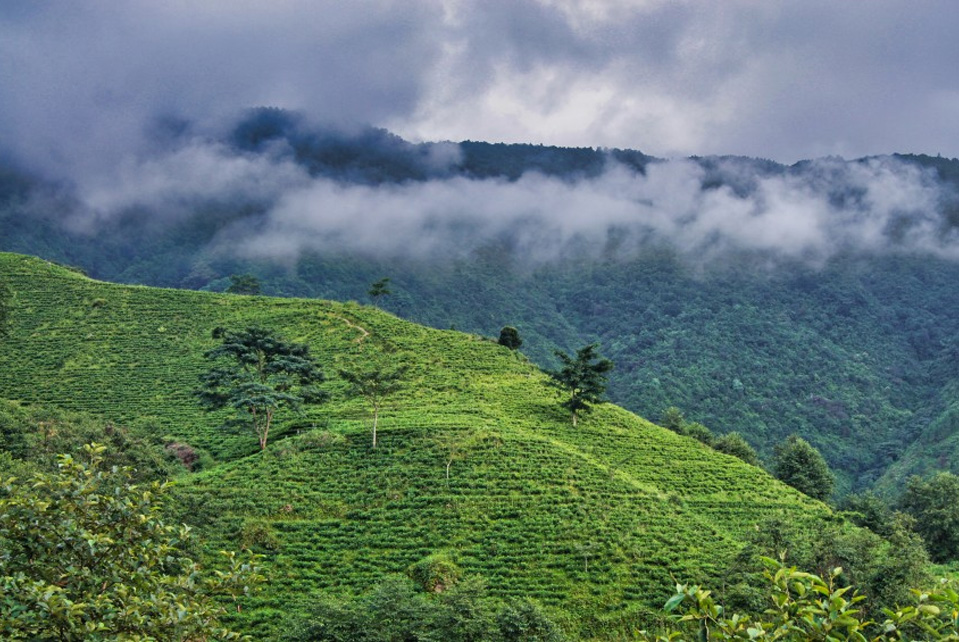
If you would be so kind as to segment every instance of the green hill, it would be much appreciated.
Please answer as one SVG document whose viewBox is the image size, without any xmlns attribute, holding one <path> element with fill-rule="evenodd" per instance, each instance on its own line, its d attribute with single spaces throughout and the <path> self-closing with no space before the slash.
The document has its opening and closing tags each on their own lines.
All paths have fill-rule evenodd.
<svg viewBox="0 0 959 642">
<path fill-rule="evenodd" d="M 525 595 L 570 612 L 586 636 L 629 626 L 631 615 L 661 604 L 676 580 L 717 580 L 763 518 L 777 515 L 788 521 L 828 518 L 828 509 L 772 479 L 766 473 L 657 426 L 613 405 L 601 405 L 574 429 L 544 374 L 522 357 L 482 337 L 414 325 L 375 308 L 349 303 L 214 294 L 100 283 L 40 259 L 0 253 L 0 282 L 5 283 L 7 317 L 0 345 L 0 399 L 86 412 L 112 422 L 147 424 L 165 440 L 208 451 L 214 460 L 203 471 L 179 477 L 178 516 L 196 527 L 212 549 L 238 547 L 256 530 L 270 578 L 266 591 L 242 615 L 245 628 L 268 640 L 296 602 L 320 591 L 358 592 L 436 551 L 448 551 L 467 572 L 485 577 L 494 596 Z M 308 343 L 328 374 L 332 400 L 299 416 L 285 415 L 267 452 L 260 452 L 253 432 L 231 433 L 218 428 L 223 416 L 203 414 L 190 393 L 207 366 L 201 354 L 215 345 L 212 329 L 255 324 L 272 328 L 289 340 Z M 358 368 L 384 360 L 409 366 L 407 385 L 380 420 L 380 446 L 372 449 L 366 406 L 345 396 L 346 384 L 332 376 L 339 368 Z"/>
</svg>

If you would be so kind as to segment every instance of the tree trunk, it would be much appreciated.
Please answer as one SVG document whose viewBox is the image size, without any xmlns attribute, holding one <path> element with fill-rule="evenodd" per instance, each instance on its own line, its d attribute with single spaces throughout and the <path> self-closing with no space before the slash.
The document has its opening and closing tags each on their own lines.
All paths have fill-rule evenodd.
<svg viewBox="0 0 959 642">
<path fill-rule="evenodd" d="M 266 449 L 268 437 L 272 416 L 272 411 L 268 409 L 266 412 L 266 422 L 261 434 L 258 436 L 260 437 L 259 442 L 262 450 Z"/>
<path fill-rule="evenodd" d="M 378 412 L 378 407 L 374 406 L 373 415 L 373 448 L 376 448 L 377 442 L 377 434 Z"/>
</svg>

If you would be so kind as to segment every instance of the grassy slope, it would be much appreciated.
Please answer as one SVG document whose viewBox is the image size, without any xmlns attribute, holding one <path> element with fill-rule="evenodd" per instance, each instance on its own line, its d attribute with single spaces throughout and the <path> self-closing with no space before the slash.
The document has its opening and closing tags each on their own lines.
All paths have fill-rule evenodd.
<svg viewBox="0 0 959 642">
<path fill-rule="evenodd" d="M 166 434 L 210 451 L 220 464 L 183 480 L 178 493 L 184 518 L 196 525 L 213 547 L 236 547 L 244 519 L 263 518 L 279 543 L 266 557 L 272 578 L 268 590 L 244 616 L 253 631 L 266 636 L 292 599 L 319 589 L 363 590 L 385 572 L 402 572 L 407 565 L 436 550 L 451 549 L 466 570 L 484 575 L 495 595 L 530 595 L 582 617 L 619 618 L 633 609 L 661 603 L 674 577 L 693 580 L 717 574 L 760 518 L 778 511 L 794 517 L 824 514 L 827 509 L 773 480 L 763 472 L 658 427 L 612 405 L 601 406 L 574 431 L 541 373 L 518 355 L 478 337 L 414 325 L 370 307 L 317 301 L 233 296 L 115 285 L 92 281 L 37 259 L 0 253 L 0 275 L 13 292 L 11 324 L 0 355 L 0 397 L 87 411 L 121 423 L 150 415 Z M 330 381 L 334 401 L 282 425 L 268 453 L 258 454 L 254 435 L 217 430 L 218 418 L 201 413 L 189 393 L 206 366 L 201 353 L 214 344 L 209 332 L 218 325 L 236 327 L 254 323 L 277 328 L 287 339 L 308 342 L 329 373 L 381 360 L 411 365 L 410 383 L 381 421 L 381 447 L 371 449 L 366 410 L 360 401 L 345 399 L 343 382 Z"/>
</svg>

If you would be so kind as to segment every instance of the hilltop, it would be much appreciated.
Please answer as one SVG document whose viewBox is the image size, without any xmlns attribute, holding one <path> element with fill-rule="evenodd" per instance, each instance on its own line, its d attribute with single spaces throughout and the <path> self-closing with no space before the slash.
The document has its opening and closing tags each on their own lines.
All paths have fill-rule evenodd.
<svg viewBox="0 0 959 642">
<path fill-rule="evenodd" d="M 0 399 L 84 412 L 111 422 L 145 425 L 164 440 L 208 453 L 205 469 L 178 476 L 177 515 L 199 531 L 211 550 L 238 547 L 255 530 L 270 578 L 267 590 L 242 616 L 245 628 L 261 636 L 272 633 L 292 606 L 320 591 L 364 591 L 385 574 L 399 572 L 431 553 L 448 552 L 469 573 L 485 577 L 493 596 L 524 595 L 569 612 L 586 636 L 628 629 L 668 595 L 674 580 L 718 580 L 766 517 L 797 523 L 832 519 L 828 508 L 779 483 L 761 470 L 668 431 L 611 404 L 602 404 L 574 430 L 543 373 L 523 357 L 480 336 L 419 326 L 375 308 L 352 303 L 230 295 L 102 283 L 36 258 L 0 253 L 0 278 L 8 289 L 6 325 L 0 355 Z M 259 453 L 254 435 L 218 430 L 221 417 L 203 414 L 190 393 L 206 365 L 201 354 L 214 345 L 213 328 L 255 325 L 271 327 L 289 340 L 308 343 L 330 377 L 331 402 L 282 422 L 268 451 Z M 380 446 L 372 449 L 365 406 L 347 397 L 335 371 L 385 361 L 409 366 L 408 383 L 381 419 Z"/>
</svg>

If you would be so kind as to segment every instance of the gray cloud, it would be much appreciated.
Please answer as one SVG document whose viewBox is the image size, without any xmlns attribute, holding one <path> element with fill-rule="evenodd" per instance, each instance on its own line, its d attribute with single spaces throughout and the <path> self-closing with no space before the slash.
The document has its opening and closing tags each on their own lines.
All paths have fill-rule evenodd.
<svg viewBox="0 0 959 642">
<path fill-rule="evenodd" d="M 819 264 L 839 252 L 923 252 L 959 259 L 959 238 L 944 235 L 939 209 L 944 196 L 933 178 L 914 167 L 887 158 L 852 164 L 834 160 L 817 161 L 800 175 L 785 174 L 754 178 L 751 190 L 742 194 L 727 186 L 703 190 L 705 170 L 689 160 L 650 164 L 645 176 L 616 165 L 599 177 L 572 182 L 530 173 L 515 181 L 458 178 L 376 187 L 343 184 L 320 178 L 285 192 L 254 228 L 241 224 L 225 233 L 220 242 L 247 257 L 293 261 L 302 251 L 374 253 L 383 256 L 445 257 L 466 254 L 492 240 L 508 240 L 520 255 L 534 262 L 555 260 L 571 249 L 602 252 L 612 230 L 620 239 L 619 253 L 627 256 L 650 243 L 667 243 L 696 261 L 706 261 L 730 251 L 754 251 Z M 742 171 L 734 160 L 718 170 L 729 175 Z"/>
<path fill-rule="evenodd" d="M 764 3 L 742 0 L 714 3 L 649 0 L 359 0 L 355 2 L 288 0 L 267 3 L 205 2 L 71 2 L 11 0 L 0 5 L 0 143 L 7 152 L 67 178 L 112 172 L 119 164 L 151 152 L 149 133 L 156 117 L 183 117 L 210 127 L 243 107 L 270 105 L 303 110 L 317 120 L 339 123 L 370 122 L 418 139 L 517 141 L 567 145 L 633 147 L 656 155 L 741 154 L 791 161 L 833 153 L 851 157 L 898 151 L 959 155 L 959 79 L 953 69 L 958 47 L 959 5 L 943 0 L 915 4 L 891 0 L 857 3 L 810 0 Z"/>
<path fill-rule="evenodd" d="M 148 132 L 157 117 L 183 117 L 210 126 L 248 106 L 271 105 L 304 109 L 317 119 L 339 124 L 376 122 L 411 111 L 424 93 L 424 72 L 439 53 L 440 42 L 434 38 L 442 18 L 434 3 L 381 0 L 350 3 L 293 0 L 265 3 L 206 2 L 51 2 L 26 4 L 15 1 L 0 7 L 0 72 L 4 87 L 0 95 L 0 139 L 7 148 L 33 165 L 71 177 L 111 171 L 129 158 L 151 152 Z"/>
</svg>

